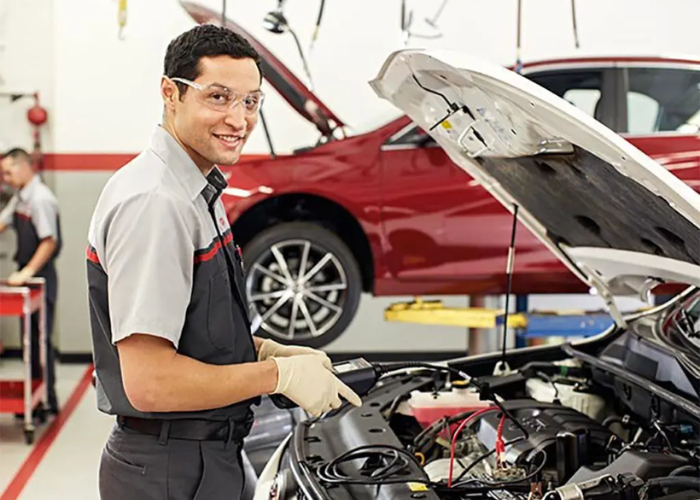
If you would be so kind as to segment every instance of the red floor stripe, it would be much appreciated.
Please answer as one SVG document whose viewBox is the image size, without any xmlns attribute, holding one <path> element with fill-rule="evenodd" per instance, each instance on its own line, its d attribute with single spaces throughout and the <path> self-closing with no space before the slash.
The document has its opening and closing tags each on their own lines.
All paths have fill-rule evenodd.
<svg viewBox="0 0 700 500">
<path fill-rule="evenodd" d="M 78 405 L 88 388 L 91 386 L 93 367 L 89 366 L 59 414 L 48 426 L 45 431 L 36 442 L 34 447 L 4 492 L 0 496 L 0 500 L 17 500 L 58 435 Z"/>
</svg>

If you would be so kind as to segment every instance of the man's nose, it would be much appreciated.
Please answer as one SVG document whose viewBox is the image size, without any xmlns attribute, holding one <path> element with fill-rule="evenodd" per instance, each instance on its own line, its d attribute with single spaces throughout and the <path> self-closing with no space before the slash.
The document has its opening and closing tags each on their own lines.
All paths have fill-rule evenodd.
<svg viewBox="0 0 700 500">
<path fill-rule="evenodd" d="M 241 130 L 245 128 L 246 125 L 245 112 L 243 104 L 244 103 L 238 102 L 230 108 L 229 108 L 226 114 L 225 121 L 226 124 L 237 130 Z"/>
</svg>

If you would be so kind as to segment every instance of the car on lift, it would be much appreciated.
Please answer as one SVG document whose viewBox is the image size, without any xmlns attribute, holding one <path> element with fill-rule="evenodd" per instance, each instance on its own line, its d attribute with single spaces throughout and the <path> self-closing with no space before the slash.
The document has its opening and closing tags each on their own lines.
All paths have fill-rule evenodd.
<svg viewBox="0 0 700 500">
<path fill-rule="evenodd" d="M 247 268 L 246 285 L 248 297 L 262 319 L 260 334 L 282 342 L 324 347 L 345 331 L 356 313 L 362 292 L 376 296 L 437 295 L 495 295 L 505 293 L 505 266 L 510 234 L 510 215 L 487 191 L 456 165 L 423 128 L 405 116 L 399 116 L 368 132 L 349 135 L 347 126 L 279 60 L 260 41 L 230 19 L 226 26 L 246 37 L 260 53 L 265 79 L 299 114 L 316 126 L 321 137 L 316 145 L 289 154 L 243 161 L 230 171 L 230 187 L 223 197 L 237 243 L 242 247 Z M 700 60 L 647 57 L 592 57 L 524 63 L 522 75 L 572 103 L 619 134 L 696 189 L 700 189 Z M 590 290 L 530 234 L 521 231 L 513 294 L 586 293 Z M 220 14 L 195 3 L 181 2 L 196 23 L 220 22 Z"/>
<path fill-rule="evenodd" d="M 337 376 L 365 385 L 362 407 L 349 405 L 303 422 L 281 443 L 259 477 L 255 499 L 296 500 L 461 500 L 482 498 L 496 500 L 687 500 L 700 498 L 700 223 L 700 195 L 644 153 L 592 117 L 529 80 L 502 67 L 458 53 L 434 51 L 404 50 L 391 54 L 371 84 L 378 96 L 394 104 L 429 134 L 447 155 L 521 222 L 583 284 L 595 288 L 615 320 L 611 328 L 595 337 L 561 344 L 525 348 L 452 360 L 441 364 L 375 364 L 370 371 L 361 363 L 338 365 Z M 634 292 L 646 297 L 660 282 L 675 282 L 687 288 L 666 304 L 624 316 L 617 305 L 620 295 Z"/>
</svg>

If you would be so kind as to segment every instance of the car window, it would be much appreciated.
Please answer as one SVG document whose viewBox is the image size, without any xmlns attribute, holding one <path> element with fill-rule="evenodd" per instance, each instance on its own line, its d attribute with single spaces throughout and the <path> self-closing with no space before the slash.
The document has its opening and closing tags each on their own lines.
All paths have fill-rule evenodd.
<svg viewBox="0 0 700 500">
<path fill-rule="evenodd" d="M 563 98 L 575 106 L 579 108 L 588 114 L 593 117 L 595 116 L 596 108 L 601 96 L 600 90 L 594 89 L 570 89 L 564 93 Z"/>
<path fill-rule="evenodd" d="M 627 98 L 628 134 L 648 134 L 658 132 L 698 133 L 700 129 L 700 71 L 685 69 L 661 68 L 625 68 L 628 83 Z"/>
<path fill-rule="evenodd" d="M 627 93 L 628 132 L 632 134 L 642 134 L 652 132 L 656 130 L 656 122 L 659 115 L 659 111 L 660 107 L 658 102 L 652 98 L 644 94 L 631 91 Z"/>
<path fill-rule="evenodd" d="M 603 74 L 602 70 L 559 70 L 533 74 L 524 76 L 569 102 L 600 121 L 603 109 L 600 105 L 602 96 Z"/>
</svg>

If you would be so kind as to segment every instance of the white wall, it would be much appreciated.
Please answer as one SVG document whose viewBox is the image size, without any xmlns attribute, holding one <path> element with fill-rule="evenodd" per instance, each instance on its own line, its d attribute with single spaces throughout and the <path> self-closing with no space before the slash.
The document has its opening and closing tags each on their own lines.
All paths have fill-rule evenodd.
<svg viewBox="0 0 700 500">
<path fill-rule="evenodd" d="M 153 0 L 130 3 L 124 42 L 117 39 L 116 2 L 112 0 L 54 0 L 54 86 L 57 97 L 52 110 L 55 114 L 55 151 L 130 152 L 140 150 L 160 116 L 158 86 L 163 56 L 169 40 L 193 24 L 176 0 Z M 373 116 L 393 109 L 375 97 L 366 82 L 374 76 L 388 53 L 402 46 L 399 25 L 400 0 L 327 2 L 319 39 L 309 59 L 317 92 L 327 104 L 351 125 L 359 125 Z M 694 0 L 589 0 L 577 3 L 581 53 L 619 52 L 674 53 L 700 53 L 697 31 L 700 3 Z M 437 40 L 412 40 L 412 46 L 431 46 L 466 51 L 503 64 L 513 63 L 515 55 L 516 0 L 449 0 L 439 22 L 445 36 Z M 574 50 L 569 1 L 563 0 L 535 0 L 523 2 L 523 59 L 572 55 Z M 272 35 L 261 27 L 264 14 L 276 6 L 276 0 L 228 0 L 228 15 L 253 33 L 304 79 L 302 65 L 290 35 Z M 315 131 L 298 117 L 275 95 L 265 102 L 276 142 L 283 151 L 316 140 Z M 286 10 L 290 23 L 296 28 L 304 48 L 308 48 L 318 3 L 305 0 L 288 0 Z M 425 31 L 424 17 L 432 16 L 441 0 L 413 0 L 416 31 Z M 28 4 L 52 3 L 48 0 L 12 0 L 11 11 L 39 13 Z M 266 152 L 262 133 L 257 134 L 248 152 Z M 48 75 L 39 73 L 23 77 L 38 86 Z M 22 59 L 8 59 L 8 71 L 14 75 Z M 218 10 L 222 0 L 201 0 L 202 4 Z M 20 39 L 19 33 L 10 33 L 8 55 L 13 52 L 14 40 Z M 51 61 L 44 56 L 39 63 Z"/>
<path fill-rule="evenodd" d="M 54 119 L 52 107 L 54 94 L 53 39 L 53 0 L 0 0 L 0 93 L 32 93 L 37 91 L 41 92 L 42 102 L 49 110 L 50 126 L 46 127 L 42 134 L 43 145 L 49 150 L 53 149 L 52 132 L 58 126 Z M 26 112 L 35 102 L 31 99 L 24 99 L 11 103 L 7 97 L 0 97 L 0 151 L 13 146 L 20 146 L 31 150 L 33 145 L 32 132 L 26 118 Z M 0 277 L 5 277 L 15 268 L 10 259 L 14 252 L 15 242 L 14 234 L 8 232 L 0 236 Z M 11 346 L 18 344 L 18 321 L 14 318 L 0 318 L 0 341 Z M 53 187 L 49 179 L 49 185 Z"/>
<path fill-rule="evenodd" d="M 0 80 L 0 93 L 32 93 L 37 91 L 41 93 L 42 102 L 50 111 L 51 127 L 46 128 L 42 137 L 45 147 L 49 150 L 53 149 L 52 138 L 52 131 L 57 129 L 59 125 L 52 113 L 54 90 L 54 52 L 53 48 L 54 32 L 53 0 L 0 0 Z M 26 119 L 26 112 L 34 103 L 32 99 L 23 99 L 11 104 L 8 98 L 0 96 L 0 146 L 20 145 L 31 150 L 32 144 L 31 129 Z"/>
<path fill-rule="evenodd" d="M 143 148 L 161 115 L 158 88 L 165 48 L 172 37 L 194 25 L 176 0 L 130 1 L 124 41 L 117 38 L 117 2 L 113 0 L 0 0 L 0 77 L 0 91 L 40 91 L 50 119 L 42 134 L 45 151 L 59 153 L 134 153 Z M 317 93 L 346 123 L 359 128 L 375 116 L 398 113 L 374 96 L 366 82 L 375 76 L 388 52 L 403 47 L 399 24 L 400 0 L 327 1 L 324 20 L 315 49 L 309 58 Z M 577 3 L 581 53 L 700 54 L 697 32 L 700 4 L 697 0 L 589 0 Z M 66 246 L 58 267 L 62 281 L 57 330 L 62 351 L 90 351 L 83 253 L 88 221 L 95 199 L 110 173 L 58 172 L 44 176 L 61 201 Z M 503 64 L 513 64 L 515 55 L 516 0 L 450 0 L 439 22 L 445 36 L 437 40 L 412 40 L 411 45 L 461 50 Z M 526 59 L 576 55 L 571 28 L 570 2 L 563 0 L 524 0 L 522 57 Z M 228 0 L 228 14 L 255 35 L 305 80 L 301 62 L 291 36 L 269 34 L 260 25 L 264 14 L 276 6 L 277 0 Z M 269 88 L 265 106 L 276 146 L 281 152 L 316 141 L 316 131 L 292 112 Z M 0 146 L 20 145 L 31 149 L 31 132 L 24 115 L 32 103 L 25 100 L 11 105 L 0 97 Z M 349 345 L 350 336 L 338 342 L 338 350 L 359 349 L 376 343 L 382 306 L 362 306 L 367 319 L 354 322 L 351 334 L 358 347 Z M 286 14 L 307 50 L 319 1 L 288 0 Z M 411 328 L 411 345 L 454 349 L 463 346 L 462 333 L 436 335 L 436 328 Z M 412 0 L 416 31 L 426 31 L 423 19 L 432 16 L 442 0 Z M 11 267 L 1 254 L 11 252 L 12 236 L 0 236 L 0 274 Z M 262 130 L 256 131 L 247 152 L 267 152 Z M 0 322 L 1 338 L 12 336 L 14 322 Z M 221 0 L 200 0 L 211 8 L 220 9 Z M 390 337 L 381 337 L 390 345 L 400 338 L 398 330 Z"/>
</svg>

